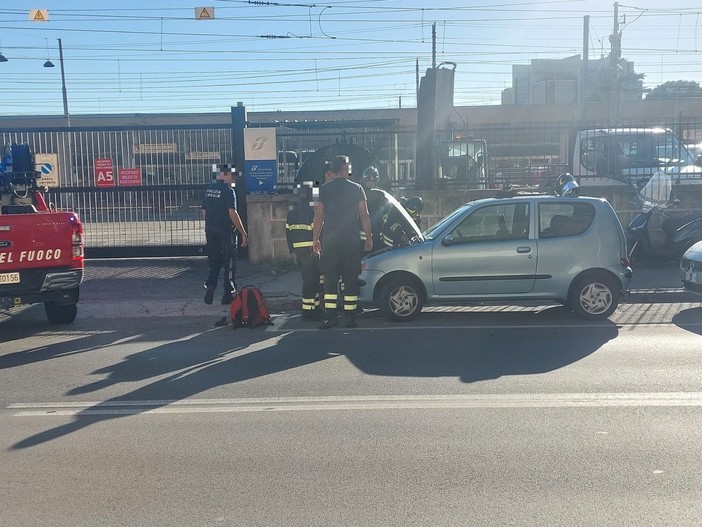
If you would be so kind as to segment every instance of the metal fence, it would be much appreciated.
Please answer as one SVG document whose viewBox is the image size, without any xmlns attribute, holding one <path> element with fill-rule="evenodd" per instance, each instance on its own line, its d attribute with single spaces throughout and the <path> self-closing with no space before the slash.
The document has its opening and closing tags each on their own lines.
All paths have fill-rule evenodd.
<svg viewBox="0 0 702 527">
<path fill-rule="evenodd" d="M 87 248 L 154 247 L 200 247 L 204 242 L 203 227 L 199 211 L 203 190 L 210 180 L 212 163 L 233 163 L 232 132 L 230 127 L 219 125 L 131 129 L 97 128 L 0 132 L 1 143 L 29 143 L 36 153 L 54 155 L 59 185 L 49 189 L 48 196 L 57 208 L 75 210 L 84 221 Z M 289 192 L 293 187 L 297 171 L 311 153 L 330 144 L 349 143 L 367 150 L 381 162 L 396 189 L 411 190 L 416 180 L 414 161 L 417 137 L 416 130 L 403 129 L 395 119 L 358 122 L 349 121 L 341 122 L 277 123 L 277 147 L 279 154 L 278 192 Z M 600 127 L 600 123 L 486 124 L 472 126 L 458 132 L 486 140 L 488 147 L 487 175 L 485 180 L 469 183 L 484 188 L 498 188 L 508 183 L 534 184 L 555 176 L 566 169 L 569 138 L 576 129 Z M 649 121 L 621 122 L 618 126 L 662 127 L 673 129 L 685 143 L 702 143 L 702 121 Z M 109 159 L 114 171 L 113 177 L 119 179 L 121 169 L 139 169 L 140 180 L 106 187 L 98 186 L 95 176 L 95 159 Z"/>
<path fill-rule="evenodd" d="M 231 163 L 233 159 L 231 129 L 218 127 L 156 129 L 78 129 L 54 131 L 31 131 L 0 134 L 3 144 L 28 142 L 41 159 L 46 154 L 54 155 L 52 171 L 58 178 L 58 186 L 50 186 L 47 195 L 56 208 L 76 211 L 84 223 L 86 248 L 166 247 L 200 247 L 204 242 L 204 229 L 199 215 L 204 188 L 212 180 L 212 164 Z M 96 179 L 96 159 L 108 159 L 112 170 L 110 186 L 101 187 Z M 119 180 L 122 169 L 138 169 L 139 178 L 122 185 Z"/>
</svg>

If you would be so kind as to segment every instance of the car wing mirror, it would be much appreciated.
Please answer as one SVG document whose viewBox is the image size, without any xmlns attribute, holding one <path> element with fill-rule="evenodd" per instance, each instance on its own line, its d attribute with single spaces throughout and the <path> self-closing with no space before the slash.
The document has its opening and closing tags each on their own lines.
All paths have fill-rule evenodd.
<svg viewBox="0 0 702 527">
<path fill-rule="evenodd" d="M 448 246 L 455 244 L 457 240 L 456 241 L 456 237 L 452 235 L 448 235 L 443 239 L 442 244 Z"/>
</svg>

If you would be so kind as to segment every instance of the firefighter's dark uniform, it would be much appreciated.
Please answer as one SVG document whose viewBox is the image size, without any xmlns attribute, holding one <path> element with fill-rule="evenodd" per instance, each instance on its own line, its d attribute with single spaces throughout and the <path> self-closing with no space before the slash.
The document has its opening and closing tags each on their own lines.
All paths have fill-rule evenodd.
<svg viewBox="0 0 702 527">
<path fill-rule="evenodd" d="M 372 251 L 376 251 L 382 248 L 384 245 L 381 238 L 382 228 L 390 205 L 385 193 L 383 190 L 375 188 L 366 189 L 367 203 L 371 225 L 373 247 Z M 365 234 L 361 229 L 361 239 L 365 241 Z M 363 255 L 369 254 L 362 250 Z"/>
<path fill-rule="evenodd" d="M 223 287 L 223 301 L 229 295 L 233 295 L 236 291 L 236 273 L 237 239 L 236 232 L 229 215 L 229 209 L 236 209 L 236 197 L 234 189 L 218 179 L 207 188 L 202 206 L 205 211 L 205 223 L 206 245 L 205 250 L 209 264 L 209 273 L 205 283 L 206 287 L 216 288 L 220 271 L 224 266 Z"/>
<path fill-rule="evenodd" d="M 384 216 L 383 223 L 380 236 L 383 247 L 397 247 L 407 242 L 409 239 L 408 231 L 405 219 L 395 206 L 390 206 Z"/>
<path fill-rule="evenodd" d="M 324 206 L 325 214 L 322 234 L 323 239 L 321 267 L 324 278 L 324 308 L 327 320 L 337 318 L 338 283 L 340 275 L 344 284 L 343 297 L 343 309 L 350 319 L 355 319 L 358 302 L 358 276 L 360 272 L 360 259 L 359 244 L 360 220 L 358 214 L 359 202 L 367 199 L 361 186 L 344 178 L 337 178 L 320 187 L 319 199 Z"/>
<path fill-rule="evenodd" d="M 307 192 L 303 189 L 295 189 L 301 193 L 299 198 L 289 211 L 286 224 L 286 237 L 289 251 L 295 254 L 295 258 L 302 277 L 302 319 L 312 320 L 319 318 L 320 310 L 320 290 L 324 290 L 320 284 L 320 272 L 319 257 L 312 252 L 313 238 L 313 223 L 314 211 L 311 192 Z"/>
</svg>

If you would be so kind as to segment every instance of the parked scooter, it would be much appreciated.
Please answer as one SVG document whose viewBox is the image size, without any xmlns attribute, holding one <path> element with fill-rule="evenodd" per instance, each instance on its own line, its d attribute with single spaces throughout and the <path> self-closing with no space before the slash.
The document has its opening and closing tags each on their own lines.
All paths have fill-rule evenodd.
<svg viewBox="0 0 702 527">
<path fill-rule="evenodd" d="M 669 209 L 673 208 L 679 204 L 678 200 L 673 198 L 673 180 L 671 176 L 662 172 L 656 172 L 638 194 L 640 202 L 641 212 L 631 220 L 627 228 L 627 233 L 628 256 L 630 260 L 649 259 L 679 260 L 683 253 L 693 244 L 702 239 L 702 214 L 698 213 L 684 216 L 677 216 L 669 214 Z"/>
</svg>

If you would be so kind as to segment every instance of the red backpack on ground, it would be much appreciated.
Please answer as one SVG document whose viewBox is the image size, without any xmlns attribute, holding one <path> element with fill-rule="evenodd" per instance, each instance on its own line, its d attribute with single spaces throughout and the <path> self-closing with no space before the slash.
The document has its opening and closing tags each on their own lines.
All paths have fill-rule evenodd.
<svg viewBox="0 0 702 527">
<path fill-rule="evenodd" d="M 253 286 L 246 286 L 238 291 L 230 305 L 230 314 L 233 329 L 244 326 L 252 328 L 263 325 L 272 325 L 270 315 L 263 296 L 260 290 Z"/>
</svg>

